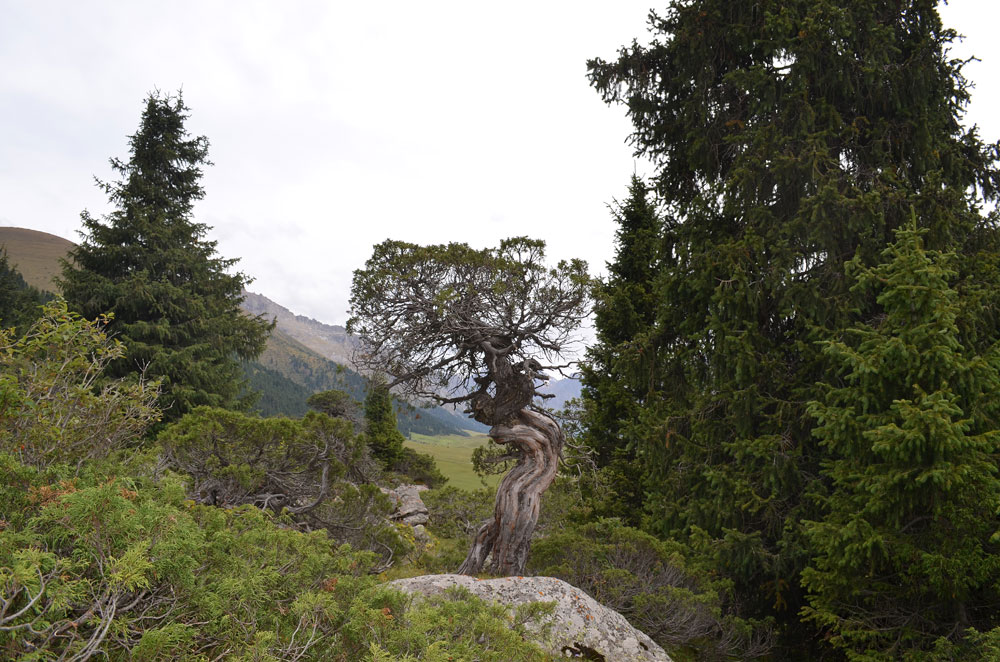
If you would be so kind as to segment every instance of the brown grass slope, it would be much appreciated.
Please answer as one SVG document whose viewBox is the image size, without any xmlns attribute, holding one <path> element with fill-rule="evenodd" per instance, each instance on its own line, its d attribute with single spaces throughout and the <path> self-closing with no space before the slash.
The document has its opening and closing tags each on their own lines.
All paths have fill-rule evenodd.
<svg viewBox="0 0 1000 662">
<path fill-rule="evenodd" d="M 29 285 L 41 290 L 56 293 L 60 292 L 52 280 L 61 273 L 60 259 L 66 257 L 67 253 L 75 244 L 67 239 L 48 233 L 24 228 L 10 227 L 0 227 L 0 245 L 5 247 L 11 264 L 19 271 Z"/>
</svg>

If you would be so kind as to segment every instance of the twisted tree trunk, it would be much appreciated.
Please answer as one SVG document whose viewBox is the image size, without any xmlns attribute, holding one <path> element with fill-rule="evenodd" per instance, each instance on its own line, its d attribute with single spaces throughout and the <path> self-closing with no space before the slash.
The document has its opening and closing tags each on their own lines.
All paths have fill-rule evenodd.
<svg viewBox="0 0 1000 662">
<path fill-rule="evenodd" d="M 489 435 L 497 444 L 509 444 L 519 451 L 518 462 L 499 483 L 493 518 L 481 527 L 466 558 L 458 572 L 462 574 L 473 575 L 485 571 L 491 574 L 505 576 L 522 575 L 527 561 L 531 538 L 538 520 L 541 494 L 554 482 L 565 438 L 557 423 L 547 415 L 524 408 L 515 414 L 508 423 L 495 425 L 491 429 Z"/>
</svg>

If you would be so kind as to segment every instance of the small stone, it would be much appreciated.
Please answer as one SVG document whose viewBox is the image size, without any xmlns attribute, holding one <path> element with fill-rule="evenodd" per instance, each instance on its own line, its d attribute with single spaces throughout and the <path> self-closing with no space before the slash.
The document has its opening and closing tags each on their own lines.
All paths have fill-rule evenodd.
<svg viewBox="0 0 1000 662">
<path fill-rule="evenodd" d="M 395 502 L 395 510 L 391 516 L 392 520 L 413 526 L 426 524 L 429 520 L 428 509 L 420 497 L 420 492 L 427 490 L 426 486 L 418 485 L 402 485 L 392 490 L 386 491 L 387 495 Z"/>
</svg>

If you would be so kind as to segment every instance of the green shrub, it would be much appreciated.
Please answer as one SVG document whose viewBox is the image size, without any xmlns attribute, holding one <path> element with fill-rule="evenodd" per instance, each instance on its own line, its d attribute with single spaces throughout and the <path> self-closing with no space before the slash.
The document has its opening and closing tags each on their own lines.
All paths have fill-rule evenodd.
<svg viewBox="0 0 1000 662">
<path fill-rule="evenodd" d="M 279 509 L 286 507 L 295 512 L 303 512 L 318 500 L 324 499 L 333 480 L 348 476 L 356 482 L 368 480 L 375 471 L 374 463 L 368 458 L 363 445 L 356 437 L 349 422 L 310 411 L 301 421 L 281 417 L 262 418 L 228 410 L 199 407 L 162 431 L 157 438 L 170 464 L 192 476 L 195 501 L 224 506 L 252 503 L 261 507 Z"/>
<path fill-rule="evenodd" d="M 612 520 L 600 521 L 555 533 L 534 542 L 529 566 L 534 574 L 554 576 L 584 590 L 599 602 L 621 613 L 634 625 L 670 651 L 676 659 L 720 660 L 727 659 L 751 659 L 765 654 L 769 647 L 769 635 L 766 629 L 738 619 L 730 614 L 732 606 L 726 603 L 729 586 L 702 573 L 685 560 L 679 547 Z"/>
<path fill-rule="evenodd" d="M 544 625 L 552 611 L 553 603 L 537 603 L 522 605 L 515 609 L 484 602 L 461 587 L 455 587 L 443 594 L 423 598 L 404 610 L 397 597 L 390 593 L 381 599 L 395 606 L 373 609 L 371 605 L 362 605 L 352 620 L 352 624 L 363 625 L 362 629 L 351 628 L 351 636 L 357 637 L 354 647 L 359 648 L 364 641 L 370 642 L 366 661 L 414 662 L 418 661 L 447 662 L 453 660 L 477 660 L 483 662 L 548 662 L 552 658 L 530 641 L 533 635 L 528 632 L 527 623 Z M 370 633 L 373 629 L 378 633 L 373 643 Z M 395 613 L 403 616 L 396 621 Z"/>
<path fill-rule="evenodd" d="M 251 505 L 291 515 L 297 524 L 310 529 L 324 528 L 337 540 L 359 548 L 377 551 L 385 567 L 408 552 L 411 547 L 388 520 L 393 506 L 375 485 L 365 483 L 377 474 L 377 469 L 349 421 L 314 412 L 308 412 L 303 419 L 261 418 L 231 411 L 203 407 L 196 409 L 161 432 L 158 439 L 171 466 L 192 476 L 191 495 L 196 502 L 225 507 Z"/>
<path fill-rule="evenodd" d="M 487 518 L 492 517 L 494 506 L 494 491 L 489 489 L 481 489 L 473 491 L 464 490 L 449 486 L 424 492 L 421 497 L 428 509 L 429 522 L 428 527 L 433 533 L 442 538 L 459 540 L 465 543 L 471 540 Z"/>
<path fill-rule="evenodd" d="M 371 573 L 377 556 L 333 542 L 324 530 L 305 533 L 290 527 L 290 521 L 250 506 L 225 509 L 188 502 L 179 477 L 169 475 L 158 481 L 90 476 L 49 484 L 45 473 L 19 464 L 11 455 L 0 455 L 0 485 L 12 480 L 26 488 L 27 497 L 11 491 L 0 492 L 0 513 L 19 507 L 25 516 L 0 526 L 0 599 L 6 607 L 0 615 L 0 660 L 85 659 L 96 654 L 111 660 L 303 660 L 418 659 L 547 660 L 535 645 L 526 642 L 523 617 L 465 595 L 451 594 L 410 606 L 408 598 L 379 584 Z"/>
<path fill-rule="evenodd" d="M 436 464 L 434 458 L 429 455 L 404 446 L 399 452 L 398 457 L 389 468 L 392 472 L 401 474 L 408 482 L 425 485 L 431 488 L 437 488 L 443 486 L 449 479 L 441 473 Z"/>
<path fill-rule="evenodd" d="M 360 404 L 348 393 L 339 389 L 333 389 L 314 393 L 307 398 L 306 405 L 310 408 L 334 418 L 343 418 L 349 421 L 355 426 L 359 426 L 361 422 Z"/>
<path fill-rule="evenodd" d="M 142 433 L 161 416 L 155 406 L 158 390 L 157 384 L 138 380 L 105 380 L 102 375 L 104 367 L 125 353 L 122 344 L 107 337 L 102 329 L 109 318 L 103 317 L 91 322 L 67 311 L 65 302 L 58 300 L 45 305 L 40 318 L 20 338 L 15 338 L 11 330 L 0 329 L 0 452 L 12 453 L 23 463 L 38 467 L 60 462 L 79 463 L 86 459 L 99 458 L 126 446 L 140 444 Z"/>
<path fill-rule="evenodd" d="M 323 531 L 306 534 L 281 526 L 268 513 L 249 507 L 226 510 L 187 503 L 179 480 L 167 479 L 155 484 L 139 484 L 129 479 L 111 479 L 86 485 L 62 482 L 55 485 L 33 484 L 30 489 L 33 515 L 24 527 L 6 526 L 0 534 L 0 594 L 10 605 L 0 623 L 0 656 L 4 659 L 45 659 L 62 655 L 83 658 L 99 649 L 113 659 L 125 659 L 141 651 L 144 659 L 201 659 L 198 650 L 232 651 L 236 657 L 266 641 L 268 654 L 279 659 L 302 650 L 305 642 L 292 636 L 296 628 L 337 628 L 348 603 L 375 583 L 368 575 L 374 556 L 334 545 Z M 8 471 L 12 466 L 9 456 L 2 465 Z"/>
</svg>

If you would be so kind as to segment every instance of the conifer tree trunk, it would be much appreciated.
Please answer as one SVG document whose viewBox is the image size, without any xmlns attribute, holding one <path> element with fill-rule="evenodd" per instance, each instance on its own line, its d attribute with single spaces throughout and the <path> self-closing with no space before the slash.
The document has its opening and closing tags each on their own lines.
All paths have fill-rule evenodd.
<svg viewBox="0 0 1000 662">
<path fill-rule="evenodd" d="M 504 477 L 498 487 L 493 518 L 481 527 L 466 558 L 458 572 L 472 576 L 485 570 L 491 574 L 504 576 L 523 575 L 532 536 L 538 520 L 542 493 L 551 485 L 555 478 L 565 437 L 557 424 L 550 416 L 524 408 L 507 424 L 494 425 L 488 434 L 496 443 L 509 445 L 517 449 L 519 456 L 517 463 Z"/>
</svg>

